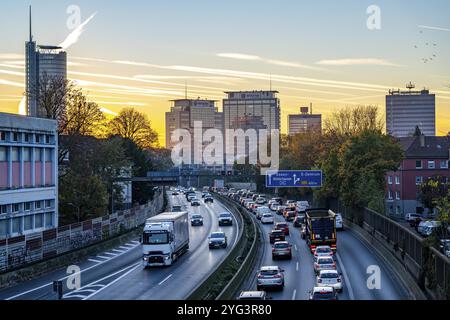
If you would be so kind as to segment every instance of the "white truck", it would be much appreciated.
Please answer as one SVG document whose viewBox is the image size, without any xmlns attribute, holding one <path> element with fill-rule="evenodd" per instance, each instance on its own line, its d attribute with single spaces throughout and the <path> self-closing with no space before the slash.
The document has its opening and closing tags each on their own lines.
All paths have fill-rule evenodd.
<svg viewBox="0 0 450 320">
<path fill-rule="evenodd" d="M 189 220 L 187 212 L 166 212 L 146 220 L 142 238 L 143 262 L 143 267 L 164 266 L 170 266 L 184 253 L 189 249 Z"/>
</svg>

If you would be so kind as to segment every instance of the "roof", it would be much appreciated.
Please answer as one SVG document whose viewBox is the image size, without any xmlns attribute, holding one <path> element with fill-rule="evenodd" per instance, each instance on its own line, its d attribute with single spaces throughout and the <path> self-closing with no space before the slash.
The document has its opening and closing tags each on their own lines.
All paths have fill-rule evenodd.
<svg viewBox="0 0 450 320">
<path fill-rule="evenodd" d="M 415 137 L 409 137 L 399 138 L 398 140 L 401 145 L 403 150 L 405 153 L 405 158 L 438 158 L 449 159 L 450 141 L 449 136 L 417 136 Z"/>
</svg>

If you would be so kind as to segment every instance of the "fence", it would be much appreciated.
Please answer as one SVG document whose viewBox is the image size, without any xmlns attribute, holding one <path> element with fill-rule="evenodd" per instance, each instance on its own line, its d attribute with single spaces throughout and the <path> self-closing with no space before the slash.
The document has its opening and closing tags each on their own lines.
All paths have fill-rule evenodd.
<svg viewBox="0 0 450 320">
<path fill-rule="evenodd" d="M 164 200 L 164 196 L 163 192 L 157 192 L 153 201 L 145 205 L 128 210 L 119 211 L 114 214 L 48 230 L 7 239 L 0 240 L 0 273 L 19 268 L 29 264 L 54 257 L 80 248 L 88 246 L 115 236 L 144 224 L 146 219 L 160 212 L 163 208 Z"/>
<path fill-rule="evenodd" d="M 337 212 L 341 212 L 344 218 L 357 223 L 379 239 L 384 240 L 384 244 L 389 248 L 416 280 L 419 285 L 424 288 L 426 280 L 430 289 L 436 291 L 438 296 L 445 296 L 450 294 L 447 290 L 450 290 L 450 260 L 434 248 L 430 248 L 426 245 L 425 240 L 406 227 L 387 217 L 367 208 L 361 210 L 346 208 L 340 204 L 337 200 L 331 200 L 331 208 Z"/>
</svg>

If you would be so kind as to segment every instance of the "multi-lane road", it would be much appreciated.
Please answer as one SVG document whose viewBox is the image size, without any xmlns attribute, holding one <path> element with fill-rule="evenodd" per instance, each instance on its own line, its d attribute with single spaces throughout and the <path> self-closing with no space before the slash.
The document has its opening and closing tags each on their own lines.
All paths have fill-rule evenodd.
<svg viewBox="0 0 450 320">
<path fill-rule="evenodd" d="M 183 195 L 175 196 L 169 195 L 169 201 L 174 205 L 182 205 L 190 214 L 199 213 L 204 217 L 204 227 L 190 227 L 190 250 L 177 261 L 172 267 L 144 269 L 141 262 L 142 258 L 141 245 L 137 239 L 119 247 L 90 258 L 79 264 L 81 286 L 74 289 L 68 289 L 67 282 L 71 288 L 75 277 L 68 278 L 66 269 L 51 273 L 39 278 L 25 282 L 17 286 L 5 289 L 0 291 L 0 299 L 15 300 L 40 300 L 57 299 L 52 290 L 52 281 L 62 279 L 64 287 L 64 294 L 63 299 L 74 300 L 179 300 L 186 299 L 190 292 L 214 270 L 233 248 L 237 241 L 239 230 L 236 221 L 231 227 L 218 227 L 218 214 L 227 210 L 220 203 L 206 204 L 202 202 L 200 207 L 191 207 Z M 227 236 L 229 245 L 227 249 L 209 250 L 208 245 L 208 235 L 214 231 L 224 231 Z"/>
<path fill-rule="evenodd" d="M 395 300 L 408 299 L 407 294 L 399 281 L 392 276 L 392 272 L 368 245 L 360 239 L 351 230 L 347 229 L 337 233 L 337 269 L 343 274 L 344 291 L 339 295 L 339 299 L 346 300 Z M 305 241 L 301 239 L 300 229 L 294 228 L 292 223 L 289 223 L 290 233 L 286 238 L 292 245 L 292 260 L 272 260 L 272 246 L 269 242 L 269 233 L 275 225 L 263 225 L 259 222 L 262 231 L 264 243 L 258 265 L 253 276 L 260 266 L 278 266 L 285 270 L 285 286 L 283 291 L 275 291 L 268 293 L 272 298 L 278 300 L 304 300 L 309 298 L 309 292 L 315 285 L 315 277 L 313 267 L 313 256 L 310 252 Z M 381 289 L 370 289 L 371 285 L 367 286 L 367 281 L 372 273 L 368 274 L 368 268 L 372 266 L 379 267 L 381 279 Z M 253 277 L 243 285 L 243 290 L 256 290 L 256 278 Z M 275 222 L 284 222 L 284 217 L 274 214 Z"/>
</svg>

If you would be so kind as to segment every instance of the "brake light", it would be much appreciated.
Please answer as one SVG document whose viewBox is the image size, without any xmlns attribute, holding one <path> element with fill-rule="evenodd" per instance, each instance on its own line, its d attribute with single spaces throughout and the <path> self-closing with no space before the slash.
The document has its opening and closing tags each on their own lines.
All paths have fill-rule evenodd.
<svg viewBox="0 0 450 320">
<path fill-rule="evenodd" d="M 260 274 L 256 277 L 259 279 L 263 278 L 264 277 Z"/>
<path fill-rule="evenodd" d="M 281 278 L 281 275 L 279 274 L 275 275 L 274 274 L 273 278 Z"/>
</svg>

